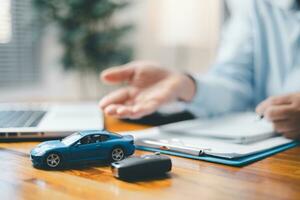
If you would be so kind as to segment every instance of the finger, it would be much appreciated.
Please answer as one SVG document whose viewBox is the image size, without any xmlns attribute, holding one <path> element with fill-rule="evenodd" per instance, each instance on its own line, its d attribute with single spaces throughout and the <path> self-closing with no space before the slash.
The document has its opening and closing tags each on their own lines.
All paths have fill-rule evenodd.
<svg viewBox="0 0 300 200">
<path fill-rule="evenodd" d="M 156 99 L 147 100 L 139 98 L 138 100 L 136 99 L 132 104 L 126 105 L 119 105 L 116 111 L 115 116 L 119 118 L 127 118 L 136 119 L 150 114 L 157 110 L 160 105 L 164 103 L 159 99 L 160 98 Z"/>
<path fill-rule="evenodd" d="M 291 120 L 279 120 L 281 121 L 276 121 L 273 123 L 274 129 L 277 131 L 275 132 L 281 133 L 295 131 L 295 130 L 300 129 L 299 125 L 293 121 Z"/>
<path fill-rule="evenodd" d="M 119 118 L 129 118 L 131 116 L 132 112 L 132 106 L 121 106 L 117 109 L 116 116 Z"/>
<path fill-rule="evenodd" d="M 265 111 L 269 106 L 274 105 L 278 105 L 291 104 L 290 98 L 289 95 L 284 95 L 286 96 L 274 96 L 267 99 L 262 102 L 256 107 L 256 111 L 258 114 L 263 116 Z"/>
<path fill-rule="evenodd" d="M 108 114 L 118 118 L 124 118 L 137 119 L 142 117 L 145 116 L 144 111 L 144 109 L 140 109 L 141 105 L 130 106 L 122 105 L 123 106 L 117 105 L 119 106 L 113 105 L 109 105 L 105 110 L 106 114 Z"/>
<path fill-rule="evenodd" d="M 263 114 L 265 118 L 271 121 L 284 120 L 289 119 L 293 113 L 294 111 L 293 107 L 290 105 L 272 105 L 265 109 L 264 114 Z"/>
<path fill-rule="evenodd" d="M 100 76 L 101 80 L 106 83 L 111 84 L 121 83 L 126 81 L 130 81 L 132 79 L 134 72 L 134 68 L 132 65 L 126 64 L 128 65 L 125 65 L 117 67 L 113 67 L 103 71 Z"/>
<path fill-rule="evenodd" d="M 134 106 L 133 105 L 132 114 L 131 113 L 130 118 L 137 119 L 135 118 L 140 118 L 144 116 L 148 115 L 154 112 L 158 109 L 159 105 L 160 105 L 159 102 L 155 101 L 149 101 L 147 102 L 143 102 L 138 104 Z"/>
<path fill-rule="evenodd" d="M 104 109 L 107 106 L 111 104 L 119 104 L 123 103 L 129 99 L 130 97 L 130 92 L 128 88 L 122 88 L 120 89 L 115 91 L 107 95 L 100 100 L 99 104 L 100 108 Z"/>
<path fill-rule="evenodd" d="M 117 112 L 118 105 L 116 105 L 112 104 L 114 105 L 109 105 L 104 109 L 104 113 L 108 115 L 112 116 L 116 115 L 116 110 Z"/>
<path fill-rule="evenodd" d="M 295 140 L 299 140 L 300 138 L 300 130 L 295 130 L 297 131 L 293 131 L 284 133 L 282 134 L 287 138 Z"/>
</svg>

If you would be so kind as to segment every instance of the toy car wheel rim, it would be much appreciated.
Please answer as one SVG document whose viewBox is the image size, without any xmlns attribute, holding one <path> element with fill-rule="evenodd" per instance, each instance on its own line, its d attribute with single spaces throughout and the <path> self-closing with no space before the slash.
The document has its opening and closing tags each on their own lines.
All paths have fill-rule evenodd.
<svg viewBox="0 0 300 200">
<path fill-rule="evenodd" d="M 58 166 L 60 163 L 60 159 L 59 155 L 55 154 L 52 154 L 48 155 L 48 156 L 46 160 L 47 164 L 49 167 L 53 167 L 53 168 Z"/>
<path fill-rule="evenodd" d="M 112 159 L 115 161 L 119 161 L 123 159 L 124 157 L 124 151 L 120 148 L 115 148 L 117 149 L 113 149 L 112 154 Z"/>
</svg>

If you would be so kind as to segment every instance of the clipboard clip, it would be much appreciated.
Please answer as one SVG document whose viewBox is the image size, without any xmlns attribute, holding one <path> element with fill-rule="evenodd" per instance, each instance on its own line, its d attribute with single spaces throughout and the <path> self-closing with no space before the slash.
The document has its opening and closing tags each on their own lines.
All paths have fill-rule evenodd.
<svg viewBox="0 0 300 200">
<path fill-rule="evenodd" d="M 181 153 L 198 156 L 204 155 L 206 152 L 207 151 L 211 151 L 211 149 L 205 148 L 200 148 L 190 147 L 182 145 L 168 144 L 156 141 L 150 140 L 142 140 L 142 143 L 146 146 L 147 146 L 159 149 L 165 151 L 176 152 Z"/>
<path fill-rule="evenodd" d="M 176 149 L 168 147 L 169 146 L 164 145 L 159 147 L 160 150 L 169 151 L 174 151 L 184 153 L 194 154 L 194 150 L 189 149 L 191 148 L 184 149 L 184 151 L 180 152 L 182 151 L 177 148 Z M 201 156 L 199 155 L 203 155 L 207 152 L 205 151 L 209 151 L 212 149 L 207 149 L 203 148 L 202 150 L 201 148 L 199 149 L 195 150 L 197 154 L 197 155 Z"/>
</svg>

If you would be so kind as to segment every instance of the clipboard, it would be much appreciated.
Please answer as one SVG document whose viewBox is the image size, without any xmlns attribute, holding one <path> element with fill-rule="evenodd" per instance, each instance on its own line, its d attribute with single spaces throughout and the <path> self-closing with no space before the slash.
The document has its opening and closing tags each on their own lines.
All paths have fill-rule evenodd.
<svg viewBox="0 0 300 200">
<path fill-rule="evenodd" d="M 211 141 L 201 137 L 197 138 L 193 136 L 185 136 L 183 133 L 180 139 L 176 134 L 177 144 L 174 141 L 173 134 L 163 132 L 159 127 L 155 127 L 138 131 L 123 132 L 122 134 L 131 134 L 135 139 L 135 144 L 137 149 L 142 150 L 155 152 L 187 158 L 223 164 L 233 166 L 243 166 L 254 162 L 283 151 L 294 147 L 300 144 L 300 142 L 287 139 L 281 136 L 275 137 L 251 144 L 237 144 L 231 143 L 221 140 L 212 139 Z M 144 142 L 149 141 L 151 142 Z"/>
<path fill-rule="evenodd" d="M 187 158 L 198 160 L 208 161 L 209 162 L 218 163 L 231 166 L 241 167 L 254 162 L 283 151 L 294 147 L 300 144 L 299 143 L 299 142 L 292 141 L 292 142 L 273 148 L 257 153 L 254 154 L 241 157 L 232 159 L 223 158 L 215 156 L 207 155 L 200 155 L 198 156 L 185 153 L 176 152 L 167 150 L 163 150 L 159 148 L 155 148 L 137 145 L 136 146 L 137 149 L 142 150 L 154 152 L 159 152 L 164 154 L 177 156 Z"/>
</svg>

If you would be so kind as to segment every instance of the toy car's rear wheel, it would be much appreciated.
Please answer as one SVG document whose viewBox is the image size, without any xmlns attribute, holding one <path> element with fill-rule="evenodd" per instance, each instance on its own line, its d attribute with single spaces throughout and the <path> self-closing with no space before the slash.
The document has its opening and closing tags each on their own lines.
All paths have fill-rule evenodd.
<svg viewBox="0 0 300 200">
<path fill-rule="evenodd" d="M 53 168 L 57 168 L 61 166 L 61 159 L 60 155 L 59 155 L 56 153 L 52 153 L 48 154 L 45 161 L 47 163 L 44 163 L 48 166 L 46 167 Z"/>
<path fill-rule="evenodd" d="M 115 162 L 115 161 L 119 161 L 123 159 L 125 157 L 125 153 L 123 149 L 119 147 L 114 148 L 111 152 L 111 160 Z"/>
</svg>

